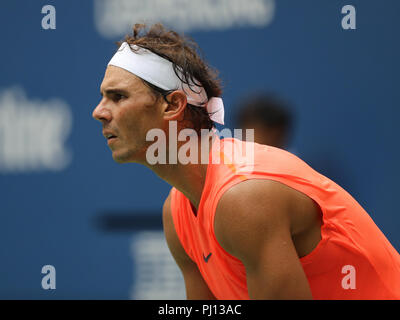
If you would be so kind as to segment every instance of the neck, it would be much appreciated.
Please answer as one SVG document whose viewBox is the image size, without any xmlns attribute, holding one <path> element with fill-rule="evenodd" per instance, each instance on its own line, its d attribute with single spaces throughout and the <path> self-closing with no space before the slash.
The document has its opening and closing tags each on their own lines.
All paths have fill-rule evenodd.
<svg viewBox="0 0 400 320">
<path fill-rule="evenodd" d="M 208 161 L 205 162 L 204 159 L 209 159 L 209 155 L 212 145 L 208 136 L 205 137 L 200 137 L 195 139 L 191 139 L 187 142 L 179 142 L 177 145 L 177 163 L 169 164 L 154 164 L 156 165 L 144 164 L 148 167 L 162 179 L 185 195 L 196 209 L 197 211 L 201 198 L 205 183 L 208 165 Z M 191 151 L 196 149 L 196 144 L 198 149 L 197 163 L 193 163 L 194 161 L 185 164 L 180 161 L 179 152 L 180 148 L 184 145 L 188 148 L 191 155 Z M 169 158 L 169 153 L 167 153 L 167 163 Z M 204 144 L 202 149 L 202 143 Z"/>
</svg>

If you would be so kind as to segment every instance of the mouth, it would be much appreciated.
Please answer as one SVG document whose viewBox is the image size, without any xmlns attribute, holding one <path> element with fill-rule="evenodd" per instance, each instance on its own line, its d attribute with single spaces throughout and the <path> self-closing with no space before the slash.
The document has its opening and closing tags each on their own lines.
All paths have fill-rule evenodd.
<svg viewBox="0 0 400 320">
<path fill-rule="evenodd" d="M 107 140 L 112 139 L 117 137 L 111 134 L 106 134 L 105 136 Z"/>
<path fill-rule="evenodd" d="M 118 137 L 110 133 L 106 133 L 108 134 L 104 134 L 104 136 L 107 140 L 109 144 L 110 143 L 116 140 L 117 138 Z"/>
</svg>

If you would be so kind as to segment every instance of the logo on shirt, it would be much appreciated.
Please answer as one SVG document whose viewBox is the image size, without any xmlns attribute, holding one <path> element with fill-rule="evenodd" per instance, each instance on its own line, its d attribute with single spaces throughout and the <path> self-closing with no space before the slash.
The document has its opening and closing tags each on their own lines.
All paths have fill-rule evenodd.
<svg viewBox="0 0 400 320">
<path fill-rule="evenodd" d="M 209 253 L 207 257 L 204 255 L 204 252 L 203 254 L 203 258 L 206 263 L 207 263 L 210 258 L 212 254 L 213 253 Z"/>
</svg>

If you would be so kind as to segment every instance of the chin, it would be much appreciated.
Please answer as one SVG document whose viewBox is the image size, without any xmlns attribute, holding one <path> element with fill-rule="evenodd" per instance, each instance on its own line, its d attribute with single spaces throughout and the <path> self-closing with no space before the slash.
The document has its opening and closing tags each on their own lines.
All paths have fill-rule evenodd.
<svg viewBox="0 0 400 320">
<path fill-rule="evenodd" d="M 128 162 L 123 159 L 116 157 L 113 156 L 113 159 L 115 162 L 121 164 L 126 163 Z"/>
<path fill-rule="evenodd" d="M 113 151 L 112 156 L 114 161 L 121 164 L 126 163 L 137 162 L 135 158 L 134 152 L 130 151 L 123 152 L 119 151 Z"/>
<path fill-rule="evenodd" d="M 118 163 L 126 163 L 131 161 L 126 157 L 127 156 L 117 154 L 113 152 L 112 156 L 114 161 Z"/>
</svg>

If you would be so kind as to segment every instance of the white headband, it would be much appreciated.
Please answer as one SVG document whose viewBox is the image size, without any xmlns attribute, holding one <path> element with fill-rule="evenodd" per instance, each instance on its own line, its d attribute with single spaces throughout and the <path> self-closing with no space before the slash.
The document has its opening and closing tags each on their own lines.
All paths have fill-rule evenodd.
<svg viewBox="0 0 400 320">
<path fill-rule="evenodd" d="M 118 50 L 108 64 L 122 68 L 134 74 L 144 80 L 164 90 L 176 90 L 180 89 L 184 91 L 187 97 L 187 103 L 200 107 L 205 107 L 210 116 L 211 120 L 224 125 L 224 107 L 222 98 L 218 97 L 213 97 L 208 100 L 204 88 L 193 83 L 187 84 L 183 83 L 175 73 L 172 62 L 144 48 L 135 45 L 131 45 L 135 52 L 130 49 L 128 43 L 123 42 Z M 195 79 L 194 80 L 197 84 L 201 83 Z M 177 72 L 180 72 L 179 67 Z"/>
</svg>

